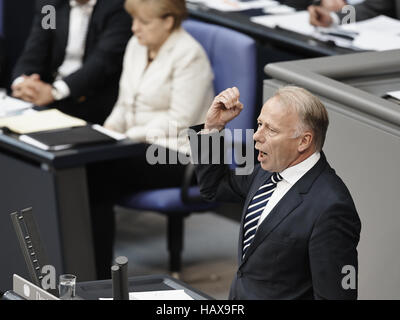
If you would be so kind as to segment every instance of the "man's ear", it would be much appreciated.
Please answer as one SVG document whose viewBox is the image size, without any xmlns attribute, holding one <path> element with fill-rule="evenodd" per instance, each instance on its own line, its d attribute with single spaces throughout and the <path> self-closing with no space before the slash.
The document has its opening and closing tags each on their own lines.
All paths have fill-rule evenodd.
<svg viewBox="0 0 400 320">
<path fill-rule="evenodd" d="M 298 151 L 301 153 L 309 149 L 312 145 L 314 140 L 314 136 L 313 132 L 309 131 L 305 131 L 302 135 L 298 147 Z"/>
</svg>

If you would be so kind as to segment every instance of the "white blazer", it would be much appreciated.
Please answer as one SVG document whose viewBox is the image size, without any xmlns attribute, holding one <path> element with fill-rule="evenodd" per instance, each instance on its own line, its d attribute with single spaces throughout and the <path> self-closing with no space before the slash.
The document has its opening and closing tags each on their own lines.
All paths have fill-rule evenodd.
<svg viewBox="0 0 400 320">
<path fill-rule="evenodd" d="M 124 58 L 123 70 L 119 86 L 119 98 L 105 124 L 115 130 L 125 134 L 134 141 L 158 144 L 176 150 L 186 150 L 187 144 L 186 135 L 181 132 L 190 126 L 204 122 L 206 113 L 214 97 L 213 82 L 213 73 L 207 56 L 202 46 L 182 28 L 180 28 L 172 32 L 160 49 L 152 63 L 147 67 L 148 52 L 147 47 L 140 45 L 136 37 L 132 37 L 128 43 Z"/>
</svg>

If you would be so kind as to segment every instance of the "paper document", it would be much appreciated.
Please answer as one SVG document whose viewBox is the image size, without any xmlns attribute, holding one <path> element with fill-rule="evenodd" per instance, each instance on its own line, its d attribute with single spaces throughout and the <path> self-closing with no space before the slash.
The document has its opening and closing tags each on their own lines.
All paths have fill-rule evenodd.
<svg viewBox="0 0 400 320">
<path fill-rule="evenodd" d="M 392 92 L 387 92 L 387 95 L 392 97 L 398 100 L 400 100 L 400 91 L 390 91 Z"/>
<path fill-rule="evenodd" d="M 207 7 L 217 10 L 226 12 L 233 11 L 242 11 L 246 10 L 253 9 L 265 8 L 271 6 L 275 6 L 279 4 L 277 1 L 269 0 L 259 0 L 249 1 L 243 2 L 235 0 L 189 0 L 188 3 L 198 3 L 202 4 Z"/>
<path fill-rule="evenodd" d="M 84 120 L 67 115 L 55 109 L 48 110 L 9 117 L 4 118 L 0 118 L 0 127 L 7 127 L 11 130 L 17 133 L 22 134 L 65 128 L 79 126 L 83 126 L 87 124 Z"/>
<path fill-rule="evenodd" d="M 25 101 L 8 96 L 4 95 L 4 96 L 0 97 L 0 117 L 3 117 L 12 115 L 22 111 L 33 107 L 32 103 L 25 102 Z"/>
<path fill-rule="evenodd" d="M 354 41 L 353 40 L 353 45 L 358 48 L 365 50 L 370 50 L 381 51 L 399 49 L 400 47 L 400 36 L 390 35 L 380 33 L 376 32 L 369 32 L 367 33 L 363 33 L 356 37 Z"/>
<path fill-rule="evenodd" d="M 381 15 L 370 19 L 355 23 L 341 25 L 341 28 L 345 30 L 349 30 L 354 32 L 361 33 L 375 32 L 390 35 L 399 35 L 400 31 L 400 20 L 394 19 L 383 15 Z"/>
<path fill-rule="evenodd" d="M 162 291 L 158 291 L 136 292 L 130 292 L 129 295 L 129 300 L 194 300 L 192 297 L 187 294 L 186 294 L 184 290 L 160 290 Z M 99 298 L 99 300 L 113 300 L 113 298 Z"/>
<path fill-rule="evenodd" d="M 396 49 L 400 49 L 400 21 L 386 16 L 381 15 L 377 17 L 363 21 L 355 23 L 343 25 L 340 27 L 344 30 L 351 31 L 358 34 L 353 41 L 353 45 L 358 48 L 365 50 L 373 50 L 380 51 Z"/>
<path fill-rule="evenodd" d="M 337 46 L 355 49 L 382 51 L 396 49 L 400 48 L 400 21 L 385 16 L 381 16 L 357 23 L 348 24 L 330 28 L 315 27 L 310 24 L 309 19 L 309 13 L 306 11 L 299 11 L 291 14 L 269 15 L 252 17 L 250 21 L 272 28 L 279 27 L 283 29 L 309 36 L 322 41 L 333 41 Z"/>
<path fill-rule="evenodd" d="M 268 15 L 252 17 L 250 20 L 255 23 L 256 23 L 272 28 L 279 26 L 280 28 L 299 33 L 310 36 L 312 36 L 317 32 L 316 28 L 312 26 L 309 22 L 309 15 L 308 11 L 300 11 L 293 13 L 289 14 L 275 15 Z"/>
<path fill-rule="evenodd" d="M 271 14 L 285 14 L 292 13 L 296 11 L 295 8 L 285 5 L 276 5 L 278 6 L 273 6 L 265 7 L 263 10 L 264 13 Z"/>
</svg>

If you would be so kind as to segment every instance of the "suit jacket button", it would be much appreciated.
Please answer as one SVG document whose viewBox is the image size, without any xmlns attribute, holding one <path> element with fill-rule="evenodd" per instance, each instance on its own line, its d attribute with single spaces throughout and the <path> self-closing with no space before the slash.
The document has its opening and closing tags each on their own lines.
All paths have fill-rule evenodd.
<svg viewBox="0 0 400 320">
<path fill-rule="evenodd" d="M 237 272 L 237 277 L 240 278 L 242 277 L 243 273 L 240 271 Z"/>
</svg>

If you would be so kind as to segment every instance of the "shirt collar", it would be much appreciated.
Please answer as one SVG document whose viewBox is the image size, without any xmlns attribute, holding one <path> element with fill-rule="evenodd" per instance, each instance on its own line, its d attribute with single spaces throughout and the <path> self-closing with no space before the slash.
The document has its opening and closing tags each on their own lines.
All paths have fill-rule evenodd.
<svg viewBox="0 0 400 320">
<path fill-rule="evenodd" d="M 307 172 L 317 163 L 320 158 L 320 152 L 316 152 L 311 155 L 311 156 L 299 163 L 282 171 L 280 174 L 283 178 L 285 180 L 291 184 L 292 185 L 293 185 Z"/>
<path fill-rule="evenodd" d="M 71 8 L 76 7 L 88 8 L 93 9 L 97 2 L 97 0 L 89 0 L 87 3 L 83 4 L 78 3 L 76 0 L 71 0 L 69 1 Z"/>
</svg>

